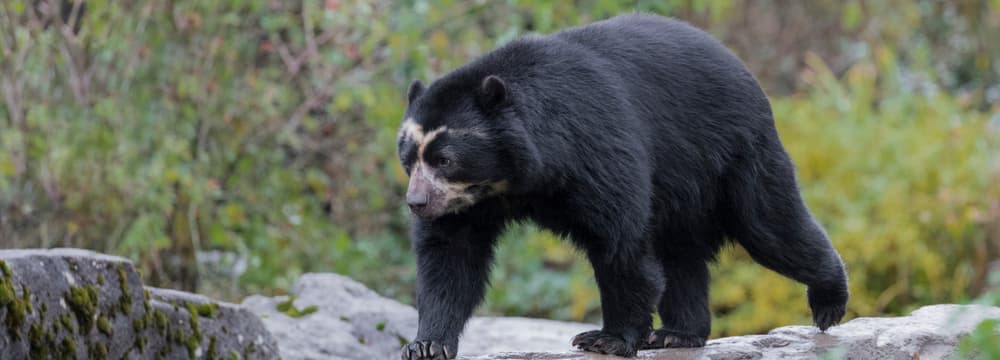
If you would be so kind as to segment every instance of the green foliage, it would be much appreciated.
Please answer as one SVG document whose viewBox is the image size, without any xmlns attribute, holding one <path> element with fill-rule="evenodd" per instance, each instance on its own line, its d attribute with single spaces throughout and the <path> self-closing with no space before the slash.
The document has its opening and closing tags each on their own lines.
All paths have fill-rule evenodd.
<svg viewBox="0 0 1000 360">
<path fill-rule="evenodd" d="M 1000 359 L 1000 341 L 997 340 L 1000 335 L 1000 320 L 993 319 L 984 321 L 978 325 L 974 331 L 962 339 L 959 345 L 959 348 L 963 356 L 971 358 L 985 359 L 989 360 L 996 359 Z"/>
<path fill-rule="evenodd" d="M 978 324 L 975 330 L 960 340 L 959 347 L 960 354 L 965 358 L 974 358 L 986 360 L 991 360 L 1000 359 L 1000 320 L 996 319 L 989 319 Z M 989 284 L 993 289 L 977 298 L 973 303 L 991 306 L 1000 306 L 1000 271 L 994 271 L 990 273 Z"/>
<path fill-rule="evenodd" d="M 989 36 L 998 32 L 996 0 L 793 2 L 777 7 L 769 2 L 732 1 L 514 0 L 504 2 L 355 0 L 290 2 L 260 0 L 133 2 L 89 0 L 78 33 L 60 25 L 56 14 L 27 0 L 0 2 L 0 237 L 3 247 L 84 247 L 131 257 L 148 280 L 163 286 L 196 288 L 215 296 L 234 298 L 250 293 L 282 293 L 305 271 L 333 271 L 352 276 L 390 297 L 411 303 L 415 275 L 401 199 L 407 180 L 395 157 L 395 133 L 404 110 L 403 92 L 411 79 L 430 80 L 499 44 L 526 34 L 547 32 L 633 10 L 678 16 L 711 31 L 741 56 L 771 95 L 781 136 L 797 165 L 804 196 L 849 266 L 852 296 L 848 316 L 903 313 L 923 303 L 967 301 L 983 289 L 990 261 L 1000 258 L 1000 172 L 997 122 L 1000 45 Z M 594 321 L 599 318 L 599 300 L 589 265 L 567 242 L 528 223 L 505 233 L 483 313 Z M 763 331 L 772 326 L 810 322 L 803 287 L 762 268 L 739 249 L 727 249 L 713 270 L 714 336 Z M 90 294 L 82 288 L 68 296 L 84 305 Z"/>
</svg>

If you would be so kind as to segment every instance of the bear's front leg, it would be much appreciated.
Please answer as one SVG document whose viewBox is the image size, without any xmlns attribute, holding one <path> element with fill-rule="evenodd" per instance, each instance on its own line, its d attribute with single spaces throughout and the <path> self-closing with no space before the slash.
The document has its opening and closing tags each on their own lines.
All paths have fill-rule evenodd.
<svg viewBox="0 0 1000 360">
<path fill-rule="evenodd" d="M 585 351 L 629 357 L 634 357 L 653 328 L 651 314 L 663 285 L 662 274 L 652 257 L 647 255 L 637 255 L 633 258 L 626 256 L 616 256 L 611 258 L 599 252 L 588 251 L 600 291 L 603 325 L 601 330 L 590 331 L 579 334 L 573 339 L 573 345 Z"/>
<path fill-rule="evenodd" d="M 414 221 L 413 242 L 417 260 L 417 289 L 418 331 L 416 339 L 402 348 L 402 360 L 438 360 L 455 359 L 458 349 L 458 338 L 474 309 L 481 301 L 485 292 L 490 265 L 493 255 L 493 246 L 500 229 L 500 225 L 480 224 L 445 219 L 432 222 Z"/>
</svg>

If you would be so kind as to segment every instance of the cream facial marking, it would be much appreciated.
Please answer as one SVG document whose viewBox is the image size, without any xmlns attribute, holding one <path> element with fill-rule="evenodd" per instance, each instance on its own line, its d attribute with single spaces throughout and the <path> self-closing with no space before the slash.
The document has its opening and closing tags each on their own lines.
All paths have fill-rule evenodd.
<svg viewBox="0 0 1000 360">
<path fill-rule="evenodd" d="M 412 176 L 420 177 L 423 182 L 429 185 L 430 197 L 432 203 L 440 204 L 444 209 L 443 213 L 454 213 L 473 205 L 480 200 L 492 196 L 506 192 L 510 184 L 505 180 L 468 183 L 462 182 L 451 182 L 435 174 L 434 170 L 419 161 L 415 166 Z"/>
<path fill-rule="evenodd" d="M 415 122 L 412 118 L 407 118 L 403 123 L 400 128 L 400 136 L 407 138 L 414 139 L 415 142 L 418 139 L 422 139 L 424 135 L 423 131 L 423 127 Z"/>
<path fill-rule="evenodd" d="M 425 134 L 421 140 L 417 141 L 418 145 L 418 158 L 423 162 L 425 149 L 427 145 L 433 141 L 440 133 L 448 131 L 447 126 L 442 126 L 431 131 Z"/>
<path fill-rule="evenodd" d="M 441 126 L 425 133 L 423 126 L 417 123 L 411 118 L 407 118 L 403 123 L 400 130 L 401 135 L 412 140 L 418 146 L 418 160 L 422 162 L 425 148 L 430 143 L 441 133 L 449 131 L 447 126 Z"/>
</svg>

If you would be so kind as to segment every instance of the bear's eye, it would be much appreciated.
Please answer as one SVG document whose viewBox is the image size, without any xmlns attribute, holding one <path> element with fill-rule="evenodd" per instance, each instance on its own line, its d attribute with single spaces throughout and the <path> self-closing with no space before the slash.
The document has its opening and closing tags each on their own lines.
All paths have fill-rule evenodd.
<svg viewBox="0 0 1000 360">
<path fill-rule="evenodd" d="M 441 168 L 450 166 L 452 164 L 452 160 L 448 158 L 444 157 L 441 157 L 437 159 L 436 164 L 437 167 Z"/>
</svg>

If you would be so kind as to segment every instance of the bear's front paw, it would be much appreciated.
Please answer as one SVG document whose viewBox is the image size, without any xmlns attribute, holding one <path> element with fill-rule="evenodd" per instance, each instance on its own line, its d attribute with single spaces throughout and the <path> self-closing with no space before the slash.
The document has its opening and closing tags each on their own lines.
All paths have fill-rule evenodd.
<svg viewBox="0 0 1000 360">
<path fill-rule="evenodd" d="M 593 330 L 576 335 L 571 343 L 581 350 L 586 351 L 604 354 L 609 354 L 626 357 L 632 357 L 636 356 L 638 348 L 637 343 L 627 341 L 621 336 L 608 333 L 598 330 Z"/>
<path fill-rule="evenodd" d="M 705 345 L 707 338 L 702 336 L 687 334 L 668 329 L 662 328 L 653 331 L 648 338 L 643 346 L 643 349 L 678 348 L 687 348 L 702 347 Z"/>
<path fill-rule="evenodd" d="M 415 341 L 403 347 L 401 357 L 402 360 L 445 360 L 454 359 L 456 355 L 455 349 L 435 341 Z"/>
<path fill-rule="evenodd" d="M 843 288 L 831 290 L 819 289 L 810 286 L 807 291 L 807 296 L 808 302 L 812 311 L 813 319 L 816 325 L 821 331 L 825 331 L 830 327 L 839 323 L 845 314 L 848 297 L 848 291 L 845 285 Z"/>
<path fill-rule="evenodd" d="M 832 326 L 838 324 L 845 314 L 846 310 L 845 305 L 835 304 L 811 304 L 814 323 L 821 331 L 825 331 Z"/>
</svg>

